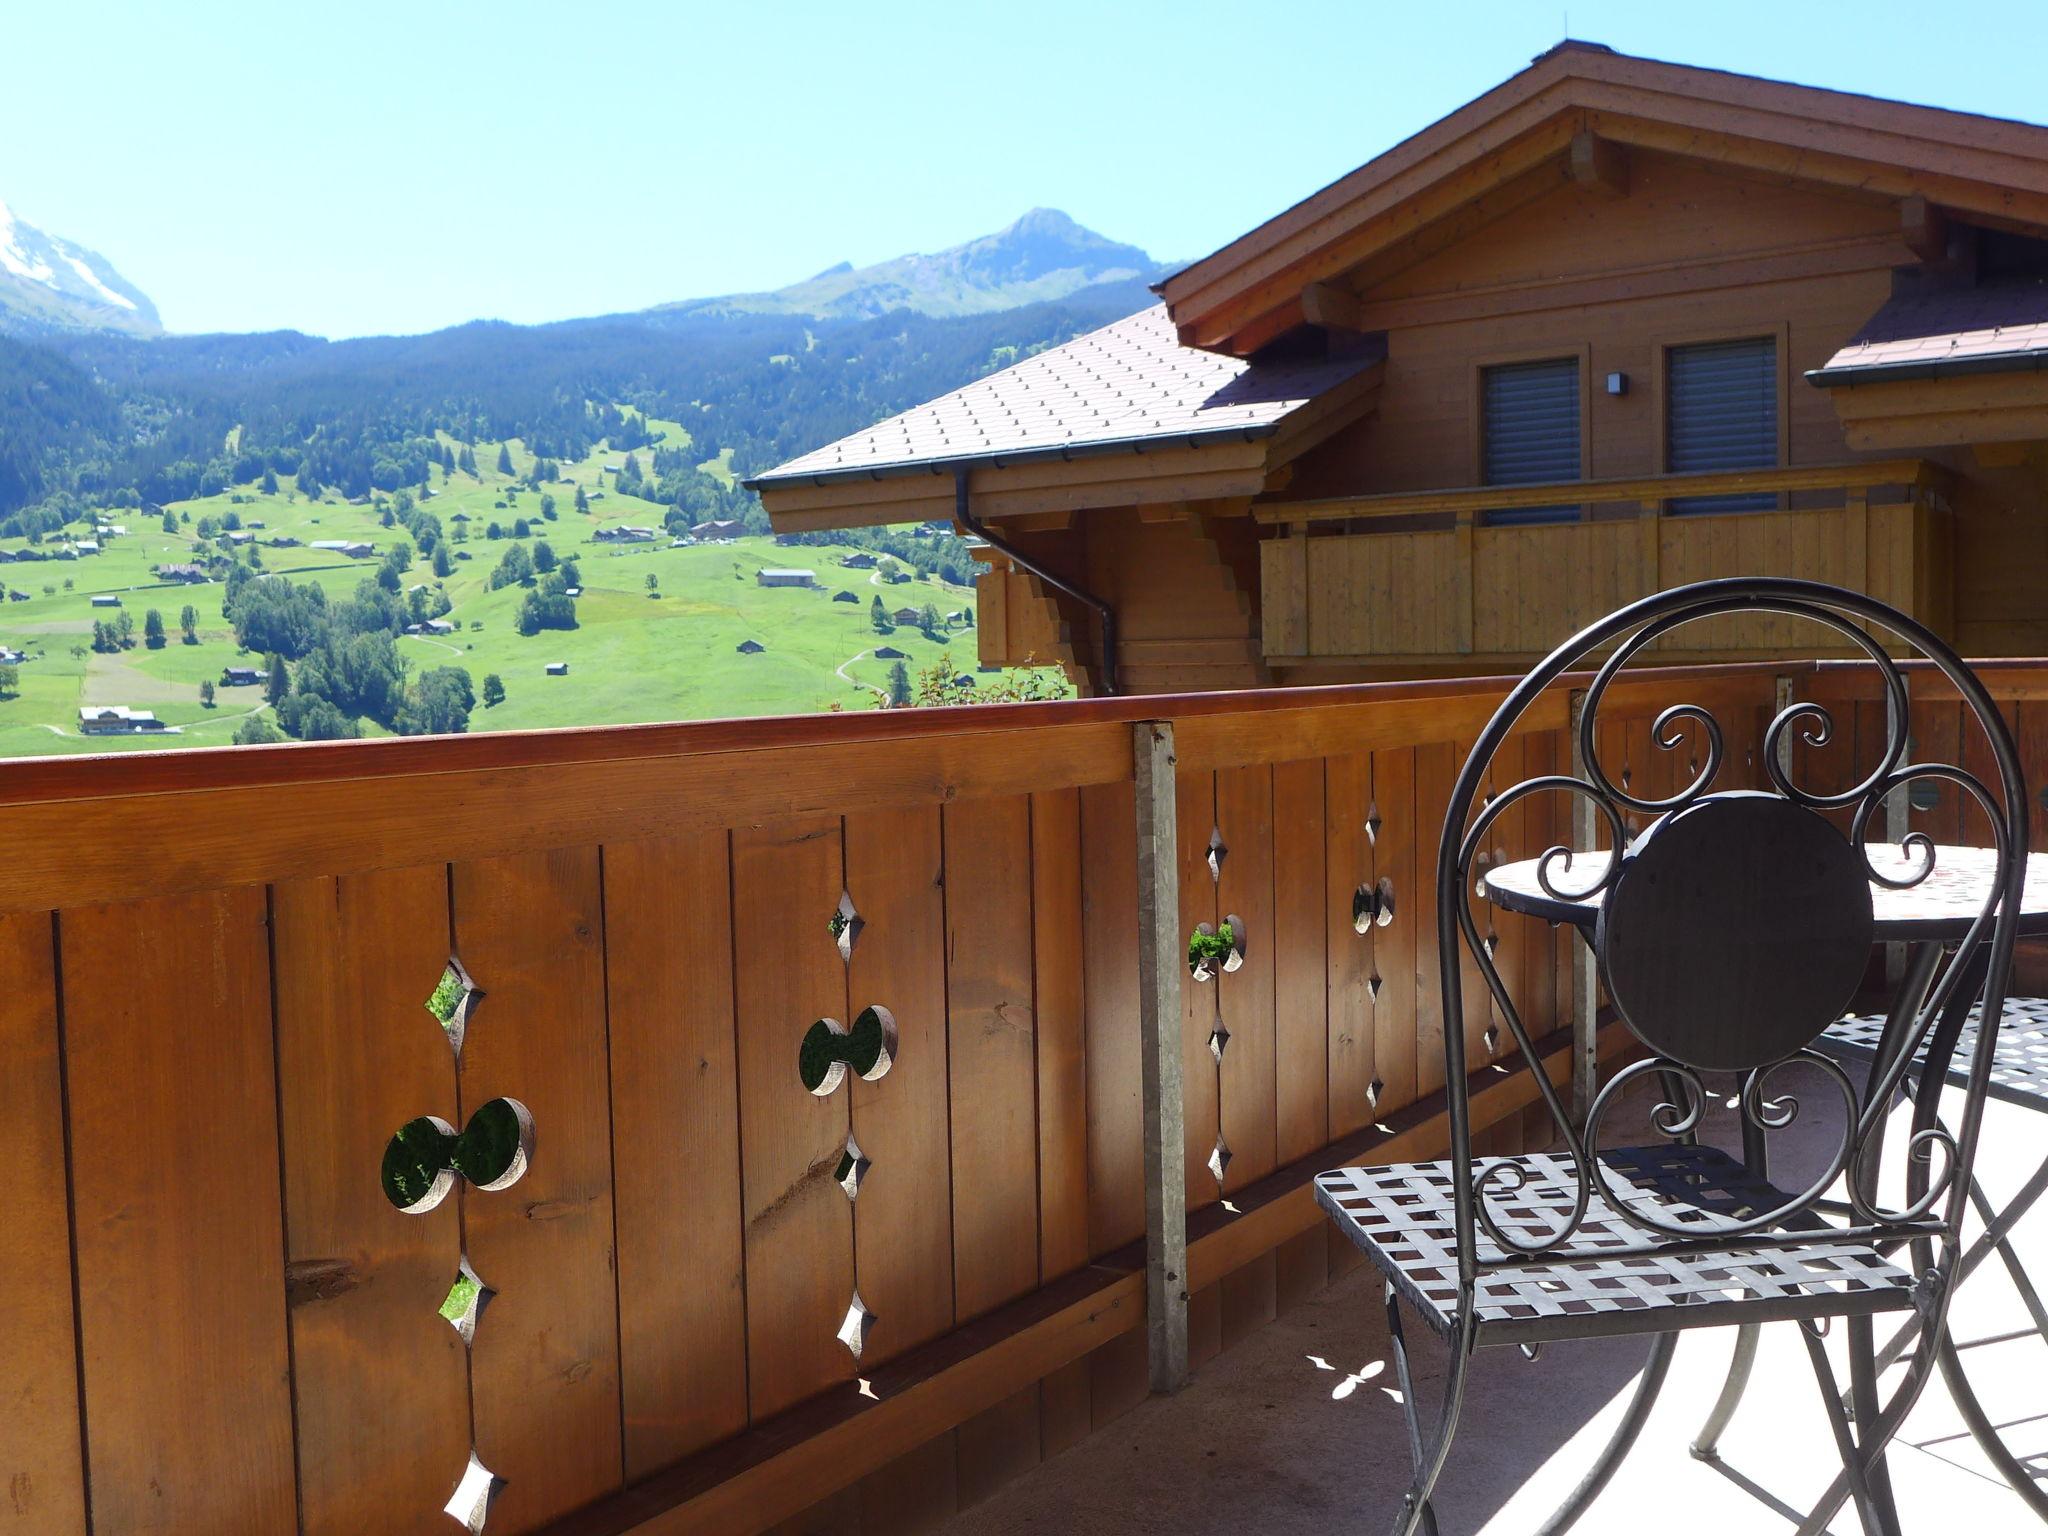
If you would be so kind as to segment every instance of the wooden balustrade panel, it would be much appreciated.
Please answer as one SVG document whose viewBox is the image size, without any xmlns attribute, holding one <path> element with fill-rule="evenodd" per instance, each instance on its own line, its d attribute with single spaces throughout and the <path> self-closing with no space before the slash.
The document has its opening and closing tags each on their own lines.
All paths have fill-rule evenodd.
<svg viewBox="0 0 2048 1536">
<path fill-rule="evenodd" d="M 1522 954 L 1522 969 L 1514 999 L 1530 1039 L 1540 1041 L 1561 1022 L 1556 974 L 1560 949 L 1549 923 L 1525 915 L 1498 911 L 1496 919 L 1503 933 L 1516 932 Z M 1520 858 L 1537 858 L 1549 847 L 1570 843 L 1570 797 L 1559 792 L 1533 794 L 1525 800 Z M 1556 755 L 1559 735 L 1551 732 L 1533 732 L 1523 738 L 1522 776 L 1528 780 L 1557 772 Z"/>
<path fill-rule="evenodd" d="M 1414 1006 L 1417 1094 L 1431 1093 L 1444 1086 L 1443 1030 L 1445 1001 L 1440 970 L 1437 897 L 1437 858 L 1450 791 L 1462 761 L 1452 742 L 1434 742 L 1414 748 L 1415 882 Z"/>
<path fill-rule="evenodd" d="M 1039 1200 L 1040 1279 L 1050 1282 L 1089 1259 L 1088 1092 L 1082 872 L 1082 811 L 1079 791 L 1057 790 L 1031 796 L 1031 868 Z"/>
<path fill-rule="evenodd" d="M 1541 656 L 1589 622 L 1656 590 L 1655 573 L 1644 571 L 1642 536 L 1634 518 L 1604 522 L 1480 528 L 1474 531 L 1471 568 L 1473 627 L 1471 650 L 1492 655 L 1523 653 Z M 1363 536 L 1397 539 L 1416 535 Z M 1405 648 L 1426 655 L 1419 644 Z"/>
<path fill-rule="evenodd" d="M 493 1532 L 527 1531 L 620 1485 L 623 1479 L 618 1316 L 600 852 L 593 846 L 461 862 L 452 867 L 453 923 L 458 957 L 483 994 L 471 1013 L 459 1062 L 463 1121 L 500 1096 L 522 1103 L 532 1116 L 535 1146 L 529 1170 L 515 1185 L 496 1191 L 466 1188 L 461 1196 L 470 1266 L 496 1293 L 478 1326 L 470 1356 L 476 1453 L 507 1484 L 491 1518 Z"/>
<path fill-rule="evenodd" d="M 1472 634 L 1460 626 L 1474 577 L 1457 533 L 1424 532 L 1407 534 L 1323 537 L 1312 540 L 1306 562 L 1308 654 L 1320 656 L 1417 654 L 1446 655 L 1471 650 Z"/>
<path fill-rule="evenodd" d="M 947 1136 L 951 1043 L 948 1029 L 941 821 L 936 807 L 848 816 L 844 835 L 845 882 L 864 923 L 848 965 L 848 1012 L 856 1016 L 872 1004 L 889 1010 L 899 1030 L 898 1052 L 888 1073 L 872 1082 L 848 1075 L 850 1130 L 870 1166 L 852 1203 L 856 1269 L 864 1302 L 878 1319 L 862 1357 L 862 1371 L 946 1330 L 955 1320 L 955 1252 L 958 1246 L 952 1211 L 953 1167 Z"/>
<path fill-rule="evenodd" d="M 1435 930 L 1435 912 L 1423 896 L 1422 875 L 1425 862 L 1432 868 L 1440 825 L 1424 824 L 1416 798 L 1417 751 L 1411 747 L 1372 753 L 1370 807 L 1377 824 L 1369 847 L 1374 881 L 1387 880 L 1394 904 L 1390 922 L 1373 928 L 1367 939 L 1370 975 L 1379 979 L 1376 996 L 1370 987 L 1365 1020 L 1372 1033 L 1375 1075 L 1379 1083 L 1377 1118 L 1409 1105 L 1420 1093 L 1422 1041 L 1441 1037 L 1424 1029 L 1441 1029 L 1422 1018 L 1423 998 L 1419 980 Z"/>
<path fill-rule="evenodd" d="M 67 910 L 58 917 L 75 1222 L 75 1263 L 93 1529 L 131 1536 L 179 1536 L 214 1531 L 283 1536 L 298 1529 L 294 1477 L 266 891 L 247 888 Z"/>
<path fill-rule="evenodd" d="M 1325 759 L 1325 876 L 1323 901 L 1327 1010 L 1325 1039 L 1327 1124 L 1333 1139 L 1354 1133 L 1371 1119 L 1370 1090 L 1376 1074 L 1376 1005 L 1369 992 L 1374 969 L 1370 938 L 1354 932 L 1353 905 L 1357 891 L 1375 885 L 1374 847 L 1367 823 L 1371 815 L 1373 754 L 1351 753 Z"/>
<path fill-rule="evenodd" d="M 1186 1204 L 1190 1211 L 1218 1199 L 1221 1187 L 1209 1167 L 1220 1134 L 1218 1065 L 1208 1044 L 1220 1015 L 1216 981 L 1200 982 L 1184 970 L 1181 981 Z M 1215 773 L 1207 769 L 1176 773 L 1177 855 L 1179 894 L 1179 929 L 1184 954 L 1186 937 L 1204 923 L 1221 932 L 1225 915 L 1218 903 L 1217 884 L 1208 867 L 1207 850 L 1216 822 Z M 1134 1014 L 1126 1027 L 1136 1030 L 1138 1022 Z"/>
<path fill-rule="evenodd" d="M 399 1211 L 384 1194 L 379 1172 L 386 1145 L 400 1127 L 425 1114 L 459 1125 L 456 1055 L 448 1033 L 427 1007 L 450 957 L 448 868 L 439 863 L 368 874 L 280 882 L 271 897 L 280 1111 L 284 1153 L 287 1266 L 302 1527 L 309 1536 L 354 1536 L 365 1531 L 437 1533 L 449 1524 L 443 1507 L 466 1468 L 472 1444 L 468 1349 L 441 1312 L 463 1257 L 462 1201 L 451 1197 L 421 1215 Z"/>
<path fill-rule="evenodd" d="M 1277 1166 L 1275 988 L 1282 937 L 1278 929 L 1276 880 L 1282 877 L 1275 860 L 1274 770 L 1264 764 L 1219 770 L 1216 776 L 1216 825 L 1225 847 L 1215 884 L 1219 913 L 1241 918 L 1248 936 L 1242 965 L 1215 982 L 1219 1027 L 1228 1031 L 1218 1065 L 1218 1130 L 1231 1156 L 1221 1184 L 1227 1193 L 1265 1176 Z"/>
<path fill-rule="evenodd" d="M 798 1074 L 800 1042 L 815 1020 L 828 1017 L 849 1023 L 847 972 L 827 926 L 844 889 L 840 818 L 816 816 L 733 833 L 733 921 L 746 1268 L 749 1401 L 756 1421 L 855 1374 L 853 1358 L 836 1336 L 855 1290 L 852 1209 L 834 1178 L 850 1125 L 846 1086 L 822 1097 L 807 1092 Z"/>
<path fill-rule="evenodd" d="M 1526 983 L 1523 954 L 1528 942 L 1527 928 L 1491 901 L 1474 897 L 1473 910 L 1483 938 L 1493 942 L 1492 962 L 1501 982 L 1520 1011 L 1525 1011 Z M 1493 823 L 1485 843 L 1486 869 L 1523 858 L 1525 853 L 1527 799 L 1509 805 Z M 1527 778 L 1526 736 L 1512 736 L 1502 743 L 1490 765 L 1486 785 L 1487 798 L 1502 794 Z M 1493 1047 L 1476 1058 L 1474 1064 L 1514 1050 L 1516 1046 L 1497 1002 L 1488 997 L 1488 1022 Z"/>
<path fill-rule="evenodd" d="M 0 1532 L 8 1536 L 81 1536 L 86 1528 L 75 1325 L 69 1274 L 71 1266 L 64 1119 L 52 919 L 46 914 L 10 914 L 0 919 L 0 972 L 8 981 L 0 993 L 0 1166 L 8 1171 L 0 1189 L 0 1310 L 7 1347 L 0 1354 L 0 1405 L 4 1405 L 5 1430 L 0 1442 L 0 1481 L 9 1495 L 0 1502 Z"/>
<path fill-rule="evenodd" d="M 620 1360 L 626 1476 L 634 1479 L 744 1427 L 748 1418 L 743 1235 L 734 1005 L 729 836 L 723 831 L 606 846 L 603 857 L 606 979 L 618 1264 Z"/>
<path fill-rule="evenodd" d="M 946 1000 L 950 1046 L 954 1269 L 957 1310 L 964 1320 L 1031 1290 L 1038 1277 L 1038 1187 L 1032 949 L 1030 803 L 1024 796 L 955 803 L 945 811 Z"/>
<path fill-rule="evenodd" d="M 1088 786 L 1080 792 L 1088 1154 L 1089 1246 L 1092 1253 L 1101 1254 L 1144 1234 L 1142 1113 L 1136 945 L 1124 937 L 1137 931 L 1135 786 L 1125 783 Z"/>
<path fill-rule="evenodd" d="M 1328 945 L 1333 935 L 1328 918 L 1325 761 L 1312 757 L 1273 765 L 1274 1000 L 1275 1156 L 1284 1165 L 1307 1155 L 1329 1141 L 1329 1007 Z"/>
</svg>

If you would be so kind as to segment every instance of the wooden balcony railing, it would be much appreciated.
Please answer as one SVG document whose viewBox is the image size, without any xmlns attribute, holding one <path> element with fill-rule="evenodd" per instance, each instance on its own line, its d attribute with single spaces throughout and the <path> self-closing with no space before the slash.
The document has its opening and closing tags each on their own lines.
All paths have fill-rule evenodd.
<svg viewBox="0 0 2048 1536">
<path fill-rule="evenodd" d="M 1455 771 L 1506 685 L 1482 680 L 22 762 L 0 769 L 0 1228 L 0 1475 L 34 1531 L 435 1532 L 472 1456 L 504 1482 L 489 1533 L 758 1532 L 852 1486 L 887 1519 L 988 1486 L 1105 1422 L 1145 1394 L 1145 1139 L 1139 1053 L 1149 1031 L 1182 1066 L 1188 1348 L 1197 1362 L 1351 1260 L 1328 1248 L 1306 1179 L 1339 1161 L 1432 1155 L 1441 1142 L 1431 855 Z M 1644 675 L 1609 696 L 1602 756 L 1641 792 L 1667 793 L 1685 765 L 1649 743 L 1653 712 L 1681 697 L 1718 710 L 1734 783 L 1748 783 L 1780 670 L 1753 664 Z M 473 1160 L 431 1210 L 397 1210 L 379 1182 L 393 1132 L 426 1115 L 461 1129 L 501 1097 L 523 1106 L 535 1138 L 525 1174 L 504 1188 Z M 1563 934 L 1502 913 L 1497 957 L 1553 1043 L 1589 986 Z M 1236 917 L 1247 939 L 1238 969 L 1156 993 L 1141 984 L 1141 913 L 1159 908 L 1165 945 Z M 1526 1073 L 1481 1072 L 1473 1110 L 1488 1150 L 1518 1148 L 1534 1089 Z M 1567 765 L 1563 687 L 1510 744 L 1503 772 Z M 1564 809 L 1530 799 L 1500 821 L 1498 852 L 1520 857 L 1569 838 Z M 1171 803 L 1141 791 L 1134 763 L 1160 724 L 1172 732 Z M 472 984 L 458 1041 L 426 1004 L 454 956 Z M 890 1065 L 832 1032 L 875 1006 L 894 1018 Z M 1355 931 L 1354 893 L 1391 885 L 1392 921 Z M 1473 984 L 1465 1026 L 1475 1061 L 1487 1060 L 1488 1003 Z M 462 1316 L 470 1272 L 493 1293 L 466 1336 L 440 1310 Z M 1569 1049 L 1538 1040 L 1547 1071 L 1568 1073 Z"/>
<path fill-rule="evenodd" d="M 1534 659 L 1565 634 L 1633 599 L 1682 582 L 1728 575 L 1797 576 L 1845 585 L 1888 600 L 1945 633 L 1951 625 L 1952 543 L 1940 467 L 1917 459 L 1450 490 L 1257 505 L 1256 517 L 1285 531 L 1261 543 L 1263 640 L 1267 661 L 1466 666 Z M 1793 622 L 1755 615 L 1701 623 L 1661 643 L 1675 661 L 1792 652 L 1815 641 Z M 1774 496 L 1777 510 L 1671 515 L 1673 501 L 1740 494 Z M 1575 522 L 1487 525 L 1491 511 L 1579 508 Z M 1392 519 L 1411 524 L 1398 531 L 1355 526 Z"/>
</svg>

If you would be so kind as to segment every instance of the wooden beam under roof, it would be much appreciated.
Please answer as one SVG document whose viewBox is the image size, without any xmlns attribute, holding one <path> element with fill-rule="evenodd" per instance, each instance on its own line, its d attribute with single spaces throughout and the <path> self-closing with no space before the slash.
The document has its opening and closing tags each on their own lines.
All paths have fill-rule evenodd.
<svg viewBox="0 0 2048 1536">
<path fill-rule="evenodd" d="M 1900 205 L 1901 235 L 1905 244 L 1924 265 L 1943 261 L 1947 253 L 1948 223 L 1940 209 L 1932 205 L 1924 195 L 1916 193 L 1904 198 Z"/>
<path fill-rule="evenodd" d="M 1358 295 L 1338 283 L 1325 281 L 1309 284 L 1301 294 L 1301 309 L 1307 322 L 1325 329 L 1356 332 L 1366 329 L 1360 322 L 1360 301 Z"/>
<path fill-rule="evenodd" d="M 1623 146 L 1583 129 L 1574 135 L 1567 153 L 1567 163 L 1572 181 L 1586 190 L 1612 197 L 1627 195 L 1629 179 L 1628 153 Z"/>
</svg>

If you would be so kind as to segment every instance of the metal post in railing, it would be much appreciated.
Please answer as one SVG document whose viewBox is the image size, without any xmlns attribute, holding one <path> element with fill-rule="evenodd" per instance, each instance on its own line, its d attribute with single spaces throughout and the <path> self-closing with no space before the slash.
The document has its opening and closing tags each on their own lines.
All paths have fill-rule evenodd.
<svg viewBox="0 0 2048 1536">
<path fill-rule="evenodd" d="M 1584 1127 L 1598 1086 L 1598 1024 L 1599 986 L 1594 954 L 1586 943 L 1572 943 L 1572 1115 L 1575 1126 Z M 1582 793 L 1571 795 L 1571 848 L 1576 852 L 1591 852 L 1598 832 L 1597 814 L 1591 799 Z M 1584 780 L 1587 766 L 1581 744 L 1581 725 L 1586 696 L 1583 690 L 1572 690 L 1569 696 L 1568 733 L 1572 776 Z M 1616 848 L 1612 855 L 1618 859 L 1622 850 Z"/>
<path fill-rule="evenodd" d="M 1137 932 L 1146 1226 L 1146 1319 L 1150 1388 L 1156 1393 L 1173 1393 L 1188 1378 L 1188 1305 L 1185 1170 L 1185 1120 L 1182 1073 L 1181 975 L 1186 940 L 1180 933 L 1174 735 L 1170 722 L 1146 721 L 1133 725 L 1137 843 Z"/>
</svg>

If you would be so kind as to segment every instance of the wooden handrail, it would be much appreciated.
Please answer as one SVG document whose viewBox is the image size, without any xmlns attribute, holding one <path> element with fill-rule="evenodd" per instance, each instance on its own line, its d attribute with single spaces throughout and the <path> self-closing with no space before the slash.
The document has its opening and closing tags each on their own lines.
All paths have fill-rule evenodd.
<svg viewBox="0 0 2048 1536">
<path fill-rule="evenodd" d="M 1257 521 L 1269 524 L 1303 524 L 1322 521 L 1567 506 L 1595 503 L 1661 501 L 1682 497 L 1837 489 L 1848 491 L 1897 484 L 1916 491 L 1938 487 L 1948 475 L 1940 465 L 1917 458 L 1812 466 L 1794 466 L 1734 471 L 1701 472 L 1507 486 L 1481 486 L 1312 500 L 1257 503 L 1252 509 Z"/>
</svg>

